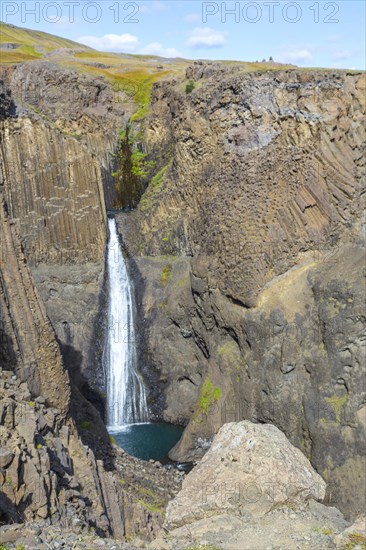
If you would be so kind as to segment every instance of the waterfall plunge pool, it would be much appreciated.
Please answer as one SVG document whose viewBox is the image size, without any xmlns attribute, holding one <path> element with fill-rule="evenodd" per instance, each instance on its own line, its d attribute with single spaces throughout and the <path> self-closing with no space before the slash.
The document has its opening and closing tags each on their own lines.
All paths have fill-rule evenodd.
<svg viewBox="0 0 366 550">
<path fill-rule="evenodd" d="M 168 453 L 174 445 L 178 442 L 182 435 L 184 427 L 166 423 L 140 423 L 136 424 L 130 424 L 117 428 L 108 428 L 110 434 L 121 448 L 129 454 L 137 458 L 145 460 L 156 460 L 164 463 L 168 462 Z M 182 469 L 177 465 L 178 469 Z"/>
<path fill-rule="evenodd" d="M 151 423 L 147 421 L 149 417 L 145 389 L 141 376 L 138 370 L 135 340 L 135 333 L 133 291 L 113 212 L 108 214 L 109 237 L 107 255 L 108 293 L 108 327 L 103 355 L 103 365 L 106 376 L 107 396 L 107 417 L 108 431 L 115 440 L 117 444 L 129 454 L 137 458 L 145 460 L 156 460 L 165 464 L 169 463 L 182 470 L 187 469 L 185 464 L 175 464 L 169 461 L 168 452 L 181 438 L 183 431 L 182 427 L 165 423 Z"/>
</svg>

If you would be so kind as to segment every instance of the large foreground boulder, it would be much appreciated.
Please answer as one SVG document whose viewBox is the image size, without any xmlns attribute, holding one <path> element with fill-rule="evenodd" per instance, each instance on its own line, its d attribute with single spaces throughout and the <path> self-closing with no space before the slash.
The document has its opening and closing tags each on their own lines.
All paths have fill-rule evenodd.
<svg viewBox="0 0 366 550">
<path fill-rule="evenodd" d="M 219 431 L 214 440 L 210 449 L 199 464 L 186 478 L 179 494 L 168 506 L 166 516 L 166 525 L 168 529 L 181 526 L 200 519 L 225 513 L 238 516 L 249 515 L 259 517 L 280 506 L 286 505 L 294 507 L 299 506 L 311 499 L 322 501 L 324 497 L 326 486 L 324 481 L 315 471 L 306 457 L 290 443 L 284 434 L 273 425 L 255 424 L 249 421 L 225 424 Z"/>
</svg>

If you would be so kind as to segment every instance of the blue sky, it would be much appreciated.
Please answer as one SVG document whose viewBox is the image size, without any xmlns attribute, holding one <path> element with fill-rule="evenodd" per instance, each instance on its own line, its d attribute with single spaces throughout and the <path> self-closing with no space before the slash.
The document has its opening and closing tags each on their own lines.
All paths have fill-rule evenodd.
<svg viewBox="0 0 366 550">
<path fill-rule="evenodd" d="M 27 1 L 2 0 L 1 19 L 8 23 L 44 31 L 81 42 L 101 50 L 109 51 L 158 55 L 170 57 L 179 56 L 187 58 L 226 59 L 254 61 L 272 56 L 275 60 L 305 66 L 365 69 L 365 2 L 361 0 L 322 1 L 304 0 L 293 2 L 283 0 L 222 2 L 167 0 L 148 0 L 138 1 L 104 0 L 95 2 L 87 0 Z"/>
</svg>

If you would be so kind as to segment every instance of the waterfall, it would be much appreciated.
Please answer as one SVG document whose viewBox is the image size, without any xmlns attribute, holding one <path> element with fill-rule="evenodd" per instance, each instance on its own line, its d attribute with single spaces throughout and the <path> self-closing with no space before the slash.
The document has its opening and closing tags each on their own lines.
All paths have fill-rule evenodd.
<svg viewBox="0 0 366 550">
<path fill-rule="evenodd" d="M 115 219 L 108 218 L 109 236 L 107 259 L 108 289 L 108 321 L 103 360 L 107 384 L 107 423 L 109 428 L 115 430 L 124 425 L 148 421 L 148 415 L 145 389 L 141 378 L 137 371 L 137 360 L 133 311 L 132 293 L 125 260 L 120 244 Z"/>
</svg>

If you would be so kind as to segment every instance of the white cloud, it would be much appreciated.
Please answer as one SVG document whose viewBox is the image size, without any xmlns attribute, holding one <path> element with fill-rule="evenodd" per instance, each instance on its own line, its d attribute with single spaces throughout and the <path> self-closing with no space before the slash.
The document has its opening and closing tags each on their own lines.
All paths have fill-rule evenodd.
<svg viewBox="0 0 366 550">
<path fill-rule="evenodd" d="M 288 59 L 294 62 L 305 62 L 313 60 L 313 56 L 309 49 L 303 48 L 299 49 L 296 49 L 288 52 L 287 55 Z"/>
<path fill-rule="evenodd" d="M 177 57 L 181 54 L 174 48 L 165 48 L 161 43 L 153 42 L 140 48 L 140 42 L 137 36 L 129 34 L 116 35 L 114 34 L 109 34 L 101 37 L 91 36 L 86 36 L 80 37 L 77 41 L 83 44 L 85 44 L 100 51 L 118 52 L 122 52 L 146 55 L 154 55 L 164 57 Z"/>
<path fill-rule="evenodd" d="M 139 40 L 137 36 L 126 33 L 121 35 L 111 34 L 107 34 L 101 37 L 91 36 L 83 36 L 77 39 L 78 42 L 85 44 L 89 46 L 98 50 L 104 51 L 121 52 L 136 52 L 139 44 Z"/>
<path fill-rule="evenodd" d="M 143 4 L 138 6 L 138 10 L 140 13 L 144 13 L 159 12 L 164 11 L 169 7 L 161 1 L 159 0 L 154 0 L 153 2 L 149 2 L 149 4 Z"/>
<path fill-rule="evenodd" d="M 184 20 L 189 23 L 198 23 L 202 20 L 202 16 L 200 14 L 196 13 L 192 13 L 185 16 Z"/>
<path fill-rule="evenodd" d="M 225 42 L 225 37 L 223 33 L 215 30 L 209 27 L 196 27 L 192 32 L 189 38 L 186 43 L 187 46 L 194 48 L 215 48 L 224 46 Z"/>
<path fill-rule="evenodd" d="M 348 59 L 354 56 L 357 52 L 358 51 L 352 50 L 354 51 L 348 50 L 341 50 L 343 51 L 338 51 L 333 54 L 332 57 L 333 60 L 336 61 Z"/>
<path fill-rule="evenodd" d="M 164 48 L 161 44 L 157 42 L 154 42 L 149 44 L 144 47 L 139 49 L 138 53 L 140 54 L 147 55 L 154 55 L 164 57 L 177 57 L 179 56 L 179 52 L 174 48 Z"/>
<path fill-rule="evenodd" d="M 328 35 L 326 39 L 328 41 L 326 42 L 332 43 L 339 42 L 341 39 L 342 38 L 341 35 L 337 34 L 331 34 L 333 35 Z"/>
<path fill-rule="evenodd" d="M 282 63 L 301 64 L 309 63 L 313 59 L 313 55 L 310 48 L 306 47 L 294 47 L 290 46 L 292 47 L 282 48 L 280 55 L 275 56 L 275 60 Z"/>
</svg>

